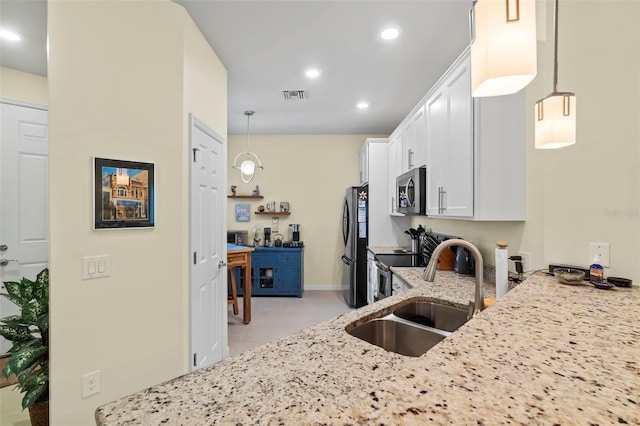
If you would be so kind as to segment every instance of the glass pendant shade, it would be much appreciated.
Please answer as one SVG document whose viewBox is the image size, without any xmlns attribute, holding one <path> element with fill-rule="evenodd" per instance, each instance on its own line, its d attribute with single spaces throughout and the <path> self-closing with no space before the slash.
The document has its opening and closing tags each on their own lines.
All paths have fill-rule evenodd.
<svg viewBox="0 0 640 426">
<path fill-rule="evenodd" d="M 249 119 L 255 112 L 249 110 L 244 112 L 244 114 L 247 118 L 247 150 L 243 152 L 238 153 L 234 159 L 232 167 L 240 170 L 241 179 L 245 183 L 251 182 L 254 177 L 257 168 L 262 169 L 264 168 L 260 160 L 257 155 L 249 150 Z M 240 157 L 244 157 L 244 158 L 238 166 L 238 161 L 242 158 Z"/>
<path fill-rule="evenodd" d="M 244 160 L 241 164 L 240 168 L 242 173 L 246 175 L 253 175 L 255 172 L 255 163 L 251 160 Z"/>
<path fill-rule="evenodd" d="M 557 89 L 558 75 L 558 0 L 554 0 L 554 60 L 553 83 L 553 93 L 535 103 L 535 149 L 557 149 L 572 145 L 576 143 L 576 97 L 574 93 L 568 92 L 559 92 Z"/>
<path fill-rule="evenodd" d="M 535 103 L 535 149 L 553 149 L 562 148 L 576 143 L 576 98 L 574 93 L 553 93 Z"/>
<path fill-rule="evenodd" d="M 527 86 L 537 75 L 537 52 L 535 0 L 476 0 L 472 14 L 471 74 L 472 84 L 472 93 L 474 97 L 486 97 L 512 94 Z"/>
</svg>

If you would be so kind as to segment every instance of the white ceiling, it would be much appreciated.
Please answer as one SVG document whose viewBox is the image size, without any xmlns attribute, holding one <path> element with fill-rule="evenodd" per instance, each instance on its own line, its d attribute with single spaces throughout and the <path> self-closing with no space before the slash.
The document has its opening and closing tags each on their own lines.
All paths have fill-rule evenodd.
<svg viewBox="0 0 640 426">
<path fill-rule="evenodd" d="M 228 70 L 228 130 L 230 134 L 246 133 L 246 118 L 242 111 L 249 109 L 257 111 L 251 119 L 251 134 L 386 134 L 393 130 L 468 44 L 468 12 L 472 0 L 449 0 L 379 1 L 357 0 L 325 1 L 174 0 L 185 7 Z M 12 27 L 26 37 L 21 45 L 0 41 L 0 65 L 46 76 L 46 2 L 39 0 L 0 0 L 0 25 Z M 400 38 L 385 42 L 378 35 L 386 24 L 401 28 Z M 282 90 L 306 90 L 309 99 L 285 101 Z M 315 81 L 303 76 L 306 67 L 316 67 L 323 73 Z M 363 100 L 371 104 L 367 110 L 356 109 L 356 103 Z"/>
</svg>

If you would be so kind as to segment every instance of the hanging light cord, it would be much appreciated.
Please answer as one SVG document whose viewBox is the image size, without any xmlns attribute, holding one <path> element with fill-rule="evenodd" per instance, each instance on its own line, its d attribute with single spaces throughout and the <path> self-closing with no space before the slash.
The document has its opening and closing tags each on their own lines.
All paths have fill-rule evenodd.
<svg viewBox="0 0 640 426">
<path fill-rule="evenodd" d="M 250 126 L 249 128 L 250 117 L 253 115 L 254 111 L 253 111 L 248 110 L 243 113 L 247 116 L 247 147 L 246 152 L 248 156 L 249 153 L 249 132 Z"/>
<path fill-rule="evenodd" d="M 558 69 L 558 0 L 554 0 L 554 73 L 553 92 L 558 94 L 557 87 L 557 83 L 558 77 L 557 79 Z"/>
</svg>

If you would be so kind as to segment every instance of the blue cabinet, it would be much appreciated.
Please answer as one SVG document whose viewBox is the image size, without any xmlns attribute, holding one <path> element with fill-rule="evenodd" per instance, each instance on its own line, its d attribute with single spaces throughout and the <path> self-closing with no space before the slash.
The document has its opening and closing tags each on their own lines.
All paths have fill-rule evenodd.
<svg viewBox="0 0 640 426">
<path fill-rule="evenodd" d="M 251 259 L 252 267 L 252 296 L 293 296 L 302 297 L 304 273 L 304 248 L 294 248 L 256 247 Z M 239 295 L 242 295 L 242 286 L 238 290 Z"/>
</svg>

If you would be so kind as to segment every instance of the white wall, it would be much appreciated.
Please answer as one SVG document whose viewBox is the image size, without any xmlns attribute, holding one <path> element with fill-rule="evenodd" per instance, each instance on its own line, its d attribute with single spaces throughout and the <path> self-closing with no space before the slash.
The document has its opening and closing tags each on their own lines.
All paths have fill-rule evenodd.
<svg viewBox="0 0 640 426">
<path fill-rule="evenodd" d="M 185 373 L 188 369 L 188 288 L 189 268 L 188 245 L 188 142 L 187 115 L 191 110 L 222 135 L 226 133 L 226 72 L 217 58 L 205 44 L 182 7 L 168 1 L 148 2 L 48 2 L 49 54 L 51 289 L 51 424 L 68 426 L 93 424 L 93 412 L 99 405 Z M 152 162 L 156 168 L 156 227 L 152 229 L 109 231 L 92 231 L 92 156 Z M 110 254 L 112 259 L 111 277 L 89 281 L 81 280 L 82 255 Z M 95 370 L 101 370 L 101 393 L 85 399 L 81 398 L 81 375 Z"/>
<path fill-rule="evenodd" d="M 488 264 L 493 264 L 493 249 L 497 240 L 507 240 L 510 244 L 510 254 L 523 250 L 531 253 L 533 268 L 546 268 L 551 261 L 589 266 L 588 242 L 607 242 L 611 244 L 611 267 L 604 270 L 607 276 L 624 276 L 640 283 L 640 124 L 640 1 L 561 1 L 559 5 L 559 61 L 558 90 L 575 92 L 577 97 L 577 144 L 560 150 L 534 150 L 534 103 L 553 91 L 553 62 L 552 3 L 547 4 L 547 42 L 538 42 L 538 76 L 526 90 L 529 114 L 527 118 L 527 195 L 527 218 L 525 223 L 482 223 L 448 220 L 426 220 L 428 226 L 439 232 L 457 234 L 478 244 Z M 426 218 L 414 218 L 413 223 L 418 223 Z"/>
<path fill-rule="evenodd" d="M 358 153 L 368 135 L 250 135 L 250 150 L 258 155 L 264 166 L 264 170 L 259 170 L 250 185 L 242 183 L 238 170 L 232 169 L 231 164 L 238 153 L 246 150 L 246 135 L 230 135 L 228 155 L 228 186 L 237 185 L 237 193 L 250 194 L 257 184 L 264 199 L 259 201 L 236 199 L 228 199 L 227 228 L 235 230 L 249 230 L 252 239 L 254 226 L 261 226 L 260 239 L 263 227 L 271 227 L 271 216 L 261 216 L 253 214 L 259 205 L 275 200 L 278 207 L 281 200 L 290 202 L 291 216 L 280 216 L 279 229 L 285 240 L 289 239 L 289 223 L 301 224 L 301 237 L 305 245 L 304 259 L 305 265 L 305 288 L 333 287 L 341 285 L 342 264 L 340 260 L 344 247 L 341 235 L 342 205 L 346 188 L 359 184 L 358 167 Z M 235 221 L 235 204 L 250 204 L 252 213 L 250 223 Z M 258 110 L 251 120 L 258 120 L 260 115 Z"/>
<path fill-rule="evenodd" d="M 23 72 L 4 67 L 0 67 L 0 96 L 8 98 L 17 99 L 43 105 L 48 104 L 47 78 L 42 76 Z"/>
</svg>

